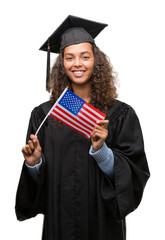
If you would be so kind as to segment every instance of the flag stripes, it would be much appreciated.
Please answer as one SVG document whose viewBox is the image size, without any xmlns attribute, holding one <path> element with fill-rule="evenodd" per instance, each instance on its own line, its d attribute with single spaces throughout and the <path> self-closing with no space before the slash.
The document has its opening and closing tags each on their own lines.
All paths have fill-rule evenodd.
<svg viewBox="0 0 165 240">
<path fill-rule="evenodd" d="M 57 108 L 53 110 L 52 114 L 56 116 L 57 115 L 59 115 L 62 119 L 63 117 L 63 121 L 67 121 L 76 126 L 77 127 L 81 128 L 79 129 L 86 131 L 89 135 L 92 129 L 89 129 L 88 126 L 87 126 L 79 121 L 68 115 L 68 113 L 66 113 L 63 111 L 59 111 L 59 109 Z"/>
<path fill-rule="evenodd" d="M 60 116 L 60 115 L 53 112 L 49 115 L 55 118 L 63 123 L 68 126 L 84 135 L 85 137 L 89 139 L 90 138 L 90 134 L 89 134 L 86 132 L 82 130 L 80 129 L 82 128 L 75 126 L 77 125 L 74 125 L 68 121 L 63 119 L 65 118 Z"/>
<path fill-rule="evenodd" d="M 65 117 L 65 115 L 69 117 L 73 120 L 74 120 L 79 124 L 82 126 L 83 126 L 89 130 L 89 131 L 93 130 L 93 128 L 95 124 L 91 124 L 90 122 L 85 119 L 81 118 L 83 117 L 76 116 L 68 111 L 68 110 L 64 108 L 60 105 L 58 104 L 54 110 L 58 111 L 59 113 L 61 110 L 61 114 L 62 112 Z"/>
</svg>

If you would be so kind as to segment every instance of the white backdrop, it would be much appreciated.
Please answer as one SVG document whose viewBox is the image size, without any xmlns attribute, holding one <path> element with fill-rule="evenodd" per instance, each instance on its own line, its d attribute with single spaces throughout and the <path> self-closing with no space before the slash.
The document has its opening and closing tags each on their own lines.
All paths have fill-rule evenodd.
<svg viewBox="0 0 165 240">
<path fill-rule="evenodd" d="M 110 24 L 96 39 L 97 45 L 109 56 L 114 67 L 118 74 L 119 82 L 119 99 L 131 105 L 136 111 L 140 119 L 144 137 L 146 151 L 151 172 L 151 177 L 147 185 L 142 202 L 139 208 L 127 217 L 127 240 L 165 239 L 164 224 L 162 217 L 165 213 L 164 174 L 165 169 L 164 158 L 164 135 L 165 131 L 164 96 L 164 87 L 165 75 L 164 70 L 165 46 L 164 26 L 165 18 L 163 0 L 106 0 L 98 1 L 94 0 L 74 1 L 37 0 L 33 1 L 7 0 L 0 3 L 0 44 L 1 48 L 0 55 L 1 67 L 0 74 L 1 78 L 0 97 L 1 113 L 0 136 L 1 156 L 0 163 L 1 167 L 0 182 L 1 195 L 0 202 L 1 236 L 6 240 L 13 239 L 21 240 L 41 239 L 42 225 L 42 216 L 22 222 L 16 220 L 14 209 L 15 203 L 15 195 L 23 161 L 21 149 L 24 144 L 30 113 L 33 108 L 42 102 L 47 101 L 49 97 L 45 90 L 46 53 L 37 50 L 55 29 L 69 14 Z M 53 62 L 57 55 L 51 54 Z"/>
</svg>

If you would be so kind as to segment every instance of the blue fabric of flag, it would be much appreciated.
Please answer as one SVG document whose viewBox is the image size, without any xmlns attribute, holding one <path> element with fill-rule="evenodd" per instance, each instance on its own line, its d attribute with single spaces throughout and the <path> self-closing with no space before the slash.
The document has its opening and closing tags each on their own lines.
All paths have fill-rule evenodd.
<svg viewBox="0 0 165 240">
<path fill-rule="evenodd" d="M 69 90 L 67 90 L 65 94 L 63 96 L 58 103 L 59 104 L 66 109 L 76 116 L 82 107 L 84 105 L 85 101 L 79 97 Z"/>
</svg>

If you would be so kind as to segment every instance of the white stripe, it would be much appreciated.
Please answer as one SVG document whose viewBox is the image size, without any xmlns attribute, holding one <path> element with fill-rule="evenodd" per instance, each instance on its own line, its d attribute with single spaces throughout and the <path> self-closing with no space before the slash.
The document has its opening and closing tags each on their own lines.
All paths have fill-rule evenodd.
<svg viewBox="0 0 165 240">
<path fill-rule="evenodd" d="M 68 116 L 66 115 L 64 114 L 66 113 L 61 112 L 59 109 L 55 108 L 55 111 L 58 112 L 72 122 L 73 124 L 80 125 L 77 121 L 75 121 L 76 119 L 75 117 L 75 120 L 74 120 Z M 80 127 L 89 132 L 92 132 L 92 129 L 90 130 L 81 125 Z M 54 114 L 54 112 L 51 113 Z M 58 106 L 59 106 L 59 105 L 58 104 Z M 78 120 L 79 120 L 79 119 L 78 118 Z"/>
<path fill-rule="evenodd" d="M 83 133 L 90 138 L 90 135 L 84 131 L 75 126 L 69 122 L 62 118 L 57 114 L 53 112 L 51 114 L 55 116 L 62 121 L 73 127 L 73 128 L 78 130 L 79 131 Z"/>
<path fill-rule="evenodd" d="M 89 116 L 97 122 L 99 119 L 95 117 L 84 109 L 83 108 L 80 110 Z"/>
<path fill-rule="evenodd" d="M 91 107 L 85 104 L 84 105 L 85 107 L 91 111 L 96 115 L 102 119 L 106 118 L 101 115 L 96 111 L 91 108 L 89 108 Z"/>
<path fill-rule="evenodd" d="M 94 126 L 97 124 L 93 121 L 92 121 L 85 116 L 79 112 L 77 116 L 81 116 L 82 117 L 92 124 Z"/>
<path fill-rule="evenodd" d="M 62 110 L 66 112 L 74 118 L 77 119 L 77 117 L 79 121 L 88 127 L 92 130 L 93 130 L 93 127 L 92 127 L 82 120 L 80 119 L 69 111 L 59 104 L 56 105 L 62 109 Z M 88 120 L 88 119 L 87 118 L 87 120 Z M 92 124 L 93 124 L 93 123 L 92 122 Z"/>
</svg>

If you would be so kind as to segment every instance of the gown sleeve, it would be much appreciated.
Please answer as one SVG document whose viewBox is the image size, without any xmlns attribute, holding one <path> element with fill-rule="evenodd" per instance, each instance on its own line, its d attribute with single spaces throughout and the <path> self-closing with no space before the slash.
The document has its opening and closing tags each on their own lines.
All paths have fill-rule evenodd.
<svg viewBox="0 0 165 240">
<path fill-rule="evenodd" d="M 45 192 L 46 170 L 45 172 L 46 165 L 46 161 L 43 152 L 43 127 L 38 134 L 38 136 L 42 149 L 42 165 L 40 169 L 40 174 L 38 184 L 29 174 L 28 168 L 23 164 L 22 170 L 20 178 L 16 195 L 16 201 L 15 208 L 17 219 L 21 221 L 35 216 L 39 213 L 44 213 L 45 209 Z M 43 118 L 42 114 L 40 113 L 43 113 L 36 108 L 32 111 L 28 129 L 26 143 L 30 139 L 30 135 L 35 133 Z"/>
<path fill-rule="evenodd" d="M 114 154 L 114 180 L 112 183 L 106 176 L 102 177 L 101 190 L 101 195 L 105 202 L 108 207 L 114 216 L 119 221 L 123 219 L 131 212 L 137 208 L 141 201 L 143 193 L 144 188 L 148 179 L 150 175 L 147 162 L 145 153 L 142 133 L 139 121 L 137 116 L 135 112 L 131 107 L 125 106 L 125 110 L 120 111 L 116 111 L 113 116 L 109 118 L 110 123 L 109 136 L 107 140 L 107 144 L 112 150 Z"/>
</svg>

